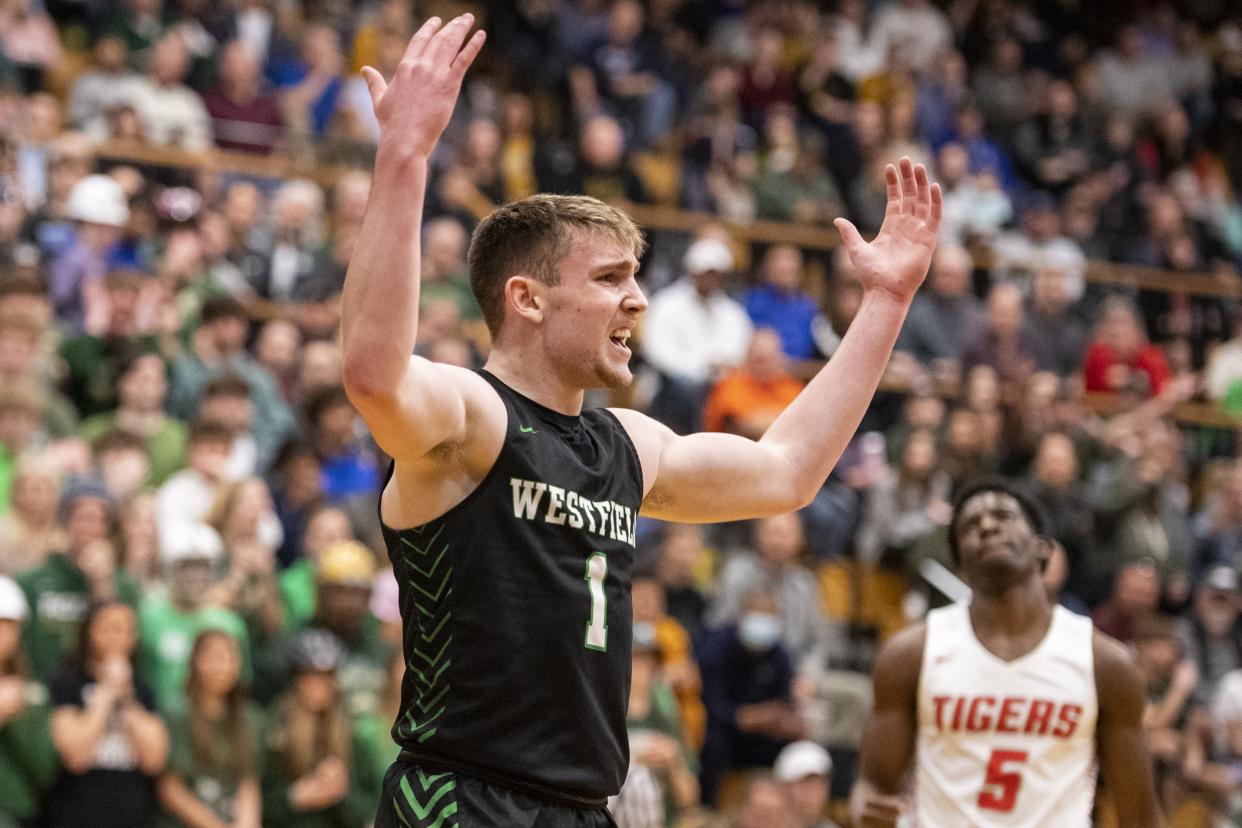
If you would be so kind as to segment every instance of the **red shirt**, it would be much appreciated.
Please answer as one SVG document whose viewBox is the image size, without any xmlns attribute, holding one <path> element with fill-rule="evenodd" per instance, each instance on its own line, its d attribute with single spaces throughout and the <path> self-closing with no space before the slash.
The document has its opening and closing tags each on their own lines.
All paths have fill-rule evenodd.
<svg viewBox="0 0 1242 828">
<path fill-rule="evenodd" d="M 1121 362 L 1110 347 L 1098 341 L 1093 341 L 1088 346 L 1084 361 L 1084 374 L 1086 391 L 1111 392 L 1119 389 L 1111 387 L 1108 381 L 1108 374 L 1111 367 Z M 1171 375 L 1163 353 L 1156 345 L 1146 344 L 1125 364 L 1133 370 L 1142 371 L 1148 375 L 1152 395 L 1159 393 Z"/>
</svg>

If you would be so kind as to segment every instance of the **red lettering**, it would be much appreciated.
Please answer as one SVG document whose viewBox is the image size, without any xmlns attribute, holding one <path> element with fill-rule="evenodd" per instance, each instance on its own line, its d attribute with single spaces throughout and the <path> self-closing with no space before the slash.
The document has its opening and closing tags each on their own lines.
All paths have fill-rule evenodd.
<svg viewBox="0 0 1242 828">
<path fill-rule="evenodd" d="M 1020 706 L 1026 702 L 1024 698 L 1008 697 L 1003 700 L 996 724 L 996 733 L 1017 733 L 1017 719 L 1020 715 Z"/>
<path fill-rule="evenodd" d="M 939 696 L 931 698 L 935 709 L 935 720 L 937 729 L 941 731 L 945 730 L 944 716 L 943 718 L 944 709 L 947 704 L 952 698 L 948 696 Z"/>
<path fill-rule="evenodd" d="M 1057 725 L 1053 730 L 1053 735 L 1060 738 L 1070 738 L 1076 731 L 1083 709 L 1079 704 L 1066 704 L 1061 707 L 1058 717 Z"/>
<path fill-rule="evenodd" d="M 954 713 L 951 730 L 955 732 L 960 732 L 962 725 L 962 716 L 966 701 L 964 697 L 958 697 L 955 702 Z"/>
<path fill-rule="evenodd" d="M 979 709 L 985 705 L 990 709 L 995 707 L 996 699 L 990 696 L 980 696 L 971 700 L 966 727 L 967 732 L 983 732 L 991 730 L 994 723 L 990 713 Z"/>
<path fill-rule="evenodd" d="M 1051 701 L 1041 700 L 1033 700 L 1029 708 L 1026 723 L 1022 733 L 1029 735 L 1046 735 L 1049 729 L 1050 721 L 1055 705 Z"/>
</svg>

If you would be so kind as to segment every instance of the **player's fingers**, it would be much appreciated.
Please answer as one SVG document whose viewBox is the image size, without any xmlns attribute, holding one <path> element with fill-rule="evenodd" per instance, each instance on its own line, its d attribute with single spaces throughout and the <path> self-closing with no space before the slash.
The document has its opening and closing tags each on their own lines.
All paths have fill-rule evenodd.
<svg viewBox="0 0 1242 828">
<path fill-rule="evenodd" d="M 452 64 L 452 68 L 457 77 L 463 76 L 478 55 L 486 40 L 486 32 L 478 29 L 457 55 Z"/>
<path fill-rule="evenodd" d="M 933 235 L 937 235 L 942 215 L 943 199 L 942 191 L 939 183 L 933 183 L 930 187 L 930 212 L 927 221 L 927 226 Z"/>
<path fill-rule="evenodd" d="M 387 87 L 387 83 L 378 71 L 369 66 L 364 66 L 361 71 L 371 98 L 374 108 L 378 109 L 381 98 Z"/>
<path fill-rule="evenodd" d="M 434 66 L 450 66 L 461 49 L 466 37 L 474 23 L 474 15 L 467 13 L 455 18 L 448 23 L 434 36 L 425 53 Z"/>
<path fill-rule="evenodd" d="M 920 218 L 926 219 L 930 212 L 930 188 L 928 174 L 923 164 L 917 164 L 914 169 L 916 189 L 917 194 L 915 208 L 915 215 Z"/>
<path fill-rule="evenodd" d="M 443 22 L 439 16 L 433 16 L 423 24 L 411 39 L 404 54 L 404 60 L 414 61 L 420 58 L 433 37 L 440 29 Z"/>
<path fill-rule="evenodd" d="M 884 171 L 887 197 L 885 212 L 885 216 L 900 214 L 902 199 L 898 173 L 895 165 L 887 164 Z"/>
<path fill-rule="evenodd" d="M 917 196 L 917 186 L 915 180 L 914 166 L 909 158 L 902 156 L 899 165 L 902 199 L 902 214 L 913 215 Z"/>
<path fill-rule="evenodd" d="M 843 243 L 848 253 L 853 257 L 855 251 L 865 244 L 865 243 L 854 224 L 847 219 L 843 218 L 838 218 L 833 222 L 841 235 Z"/>
</svg>

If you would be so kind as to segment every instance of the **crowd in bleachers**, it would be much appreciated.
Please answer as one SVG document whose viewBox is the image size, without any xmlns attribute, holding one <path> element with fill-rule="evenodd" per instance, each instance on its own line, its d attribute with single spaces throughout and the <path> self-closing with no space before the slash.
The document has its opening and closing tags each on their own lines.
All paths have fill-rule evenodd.
<svg viewBox="0 0 1242 828">
<path fill-rule="evenodd" d="M 465 276 L 469 231 L 496 205 L 540 191 L 586 193 L 611 202 L 692 210 L 696 225 L 652 223 L 641 277 L 651 301 L 635 347 L 637 383 L 622 399 L 683 432 L 704 428 L 758 437 L 837 346 L 862 297 L 830 220 L 844 214 L 869 234 L 884 217 L 883 166 L 904 155 L 926 164 L 945 191 L 945 221 L 930 275 L 910 311 L 881 393 L 819 497 L 804 511 L 756 522 L 699 527 L 641 522 L 635 576 L 630 779 L 612 807 L 620 825 L 830 826 L 853 776 L 877 643 L 963 589 L 952 575 L 945 531 L 955 490 L 982 472 L 1018 478 L 1050 515 L 1058 550 L 1045 575 L 1049 595 L 1131 645 L 1149 696 L 1144 718 L 1164 805 L 1188 825 L 1242 825 L 1242 472 L 1235 429 L 1181 423 L 1173 416 L 1187 400 L 1242 415 L 1242 18 L 1231 0 L 1113 3 L 1006 0 L 229 0 L 0 0 L 0 825 L 366 826 L 374 816 L 404 669 L 396 593 L 375 510 L 386 464 L 340 385 L 339 295 L 366 205 L 378 128 L 360 66 L 390 74 L 420 21 L 470 8 L 491 34 L 433 163 L 422 240 L 420 355 L 480 367 L 489 343 Z M 823 244 L 748 243 L 756 219 L 821 227 Z M 1092 261 L 1165 271 L 1160 287 L 1121 287 L 1090 278 Z M 1188 292 L 1170 274 L 1208 274 Z"/>
</svg>

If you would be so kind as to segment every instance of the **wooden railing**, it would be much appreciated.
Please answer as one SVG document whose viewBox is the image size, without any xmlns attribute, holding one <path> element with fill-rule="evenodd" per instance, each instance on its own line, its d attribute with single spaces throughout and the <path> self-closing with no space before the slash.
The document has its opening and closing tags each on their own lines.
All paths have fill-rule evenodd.
<svg viewBox="0 0 1242 828">
<path fill-rule="evenodd" d="M 98 157 L 115 162 L 197 169 L 279 179 L 303 176 L 330 187 L 349 166 L 316 164 L 312 159 L 296 159 L 278 155 L 262 156 L 211 149 L 201 153 L 128 141 L 108 141 L 97 146 Z M 657 230 L 691 233 L 708 223 L 722 223 L 741 241 L 765 244 L 778 243 L 792 244 L 807 250 L 830 251 L 840 242 L 836 231 L 826 226 L 765 221 L 729 222 L 711 214 L 692 212 L 669 206 L 629 204 L 626 209 L 638 223 Z M 1158 291 L 1215 297 L 1242 297 L 1235 280 L 1224 280 L 1212 274 L 1179 272 L 1094 260 L 1089 262 L 1085 273 L 1087 281 Z M 1227 415 L 1214 404 L 1188 401 L 1177 404 L 1171 412 L 1184 425 L 1229 429 L 1242 429 L 1242 419 Z M 1095 411 L 1110 414 L 1114 403 L 1108 394 L 1087 395 L 1085 402 Z M 279 311 L 278 307 L 255 308 L 263 317 Z M 986 250 L 976 257 L 986 266 Z"/>
</svg>

